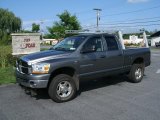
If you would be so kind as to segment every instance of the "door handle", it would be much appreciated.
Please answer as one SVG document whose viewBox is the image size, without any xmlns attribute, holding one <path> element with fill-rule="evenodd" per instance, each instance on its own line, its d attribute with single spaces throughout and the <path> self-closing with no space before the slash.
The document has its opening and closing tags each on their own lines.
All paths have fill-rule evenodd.
<svg viewBox="0 0 160 120">
<path fill-rule="evenodd" d="M 118 54 L 118 56 L 122 56 L 122 54 Z"/>
<path fill-rule="evenodd" d="M 105 58 L 106 56 L 105 55 L 101 55 L 100 58 Z"/>
</svg>

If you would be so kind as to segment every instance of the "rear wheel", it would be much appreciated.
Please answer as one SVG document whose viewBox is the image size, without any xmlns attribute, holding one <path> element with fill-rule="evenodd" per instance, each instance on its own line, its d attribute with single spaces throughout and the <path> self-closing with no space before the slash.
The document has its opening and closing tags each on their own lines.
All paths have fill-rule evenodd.
<svg viewBox="0 0 160 120">
<path fill-rule="evenodd" d="M 131 82 L 136 83 L 141 82 L 143 78 L 144 74 L 144 64 L 133 64 L 131 68 L 131 70 L 128 76 Z"/>
<path fill-rule="evenodd" d="M 48 92 L 50 97 L 52 97 L 50 98 L 56 102 L 65 102 L 70 100 L 73 99 L 76 93 L 76 88 L 73 78 L 71 76 L 64 74 L 59 74 L 61 75 L 56 75 L 58 76 L 54 77 L 49 86 Z"/>
</svg>

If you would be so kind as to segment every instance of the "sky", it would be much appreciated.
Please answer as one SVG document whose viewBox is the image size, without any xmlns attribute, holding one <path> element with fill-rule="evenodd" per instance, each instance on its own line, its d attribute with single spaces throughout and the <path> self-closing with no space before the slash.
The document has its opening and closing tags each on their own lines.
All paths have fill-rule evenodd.
<svg viewBox="0 0 160 120">
<path fill-rule="evenodd" d="M 41 30 L 45 32 L 47 32 L 46 26 L 52 26 L 54 21 L 58 21 L 59 20 L 56 14 L 60 14 L 65 10 L 69 11 L 72 15 L 76 15 L 81 25 L 84 29 L 95 29 L 96 27 L 96 11 L 92 10 L 95 8 L 103 9 L 100 13 L 100 15 L 99 28 L 105 30 L 121 30 L 125 32 L 139 31 L 139 29 L 144 28 L 150 31 L 154 31 L 155 29 L 160 30 L 160 13 L 159 15 L 160 7 L 160 1 L 158 0 L 95 0 L 97 1 L 89 0 L 0 0 L 0 8 L 8 9 L 8 10 L 13 12 L 17 17 L 20 17 L 23 22 L 22 28 L 25 29 L 30 30 L 31 28 L 32 23 L 36 23 L 41 25 Z"/>
</svg>

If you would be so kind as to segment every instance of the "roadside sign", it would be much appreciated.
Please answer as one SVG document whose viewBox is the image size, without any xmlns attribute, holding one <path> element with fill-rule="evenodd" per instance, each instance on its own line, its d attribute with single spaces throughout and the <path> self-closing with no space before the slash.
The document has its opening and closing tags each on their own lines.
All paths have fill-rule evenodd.
<svg viewBox="0 0 160 120">
<path fill-rule="evenodd" d="M 12 36 L 12 55 L 19 55 L 28 54 L 36 52 L 39 52 L 40 50 L 40 35 L 42 34 L 38 33 L 15 33 L 11 34 Z"/>
</svg>

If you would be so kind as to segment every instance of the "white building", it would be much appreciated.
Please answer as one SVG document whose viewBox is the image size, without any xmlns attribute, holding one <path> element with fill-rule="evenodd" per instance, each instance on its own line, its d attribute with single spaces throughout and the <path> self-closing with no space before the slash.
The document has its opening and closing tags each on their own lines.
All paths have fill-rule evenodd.
<svg viewBox="0 0 160 120">
<path fill-rule="evenodd" d="M 151 46 L 155 46 L 156 41 L 157 42 L 160 42 L 160 31 L 159 31 L 155 33 L 150 36 L 151 38 Z"/>
<path fill-rule="evenodd" d="M 54 45 L 58 43 L 58 40 L 54 39 L 43 39 L 42 42 L 42 44 L 45 44 Z"/>
<path fill-rule="evenodd" d="M 130 34 L 129 39 L 124 39 L 124 43 L 127 44 L 134 43 L 132 44 L 137 44 L 142 42 L 143 40 L 143 38 L 137 38 L 139 37 L 135 35 L 131 35 Z"/>
</svg>

